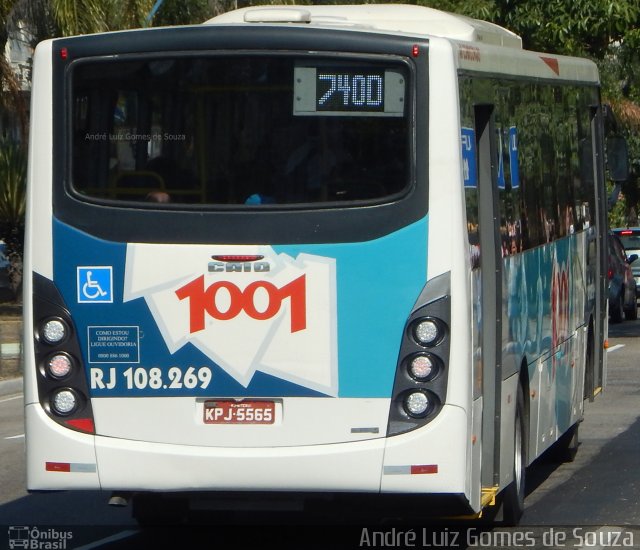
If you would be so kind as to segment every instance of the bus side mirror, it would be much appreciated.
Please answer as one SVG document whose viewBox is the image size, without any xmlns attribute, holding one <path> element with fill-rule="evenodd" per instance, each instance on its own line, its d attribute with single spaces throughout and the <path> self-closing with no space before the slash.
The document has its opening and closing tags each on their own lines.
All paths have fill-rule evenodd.
<svg viewBox="0 0 640 550">
<path fill-rule="evenodd" d="M 626 182 L 629 176 L 629 163 L 627 141 L 621 136 L 610 136 L 606 142 L 606 149 L 607 165 L 610 178 L 616 183 Z"/>
</svg>

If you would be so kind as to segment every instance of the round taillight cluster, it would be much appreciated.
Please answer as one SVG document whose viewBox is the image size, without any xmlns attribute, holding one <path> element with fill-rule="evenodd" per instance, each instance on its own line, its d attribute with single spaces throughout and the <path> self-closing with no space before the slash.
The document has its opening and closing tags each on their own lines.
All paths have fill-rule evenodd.
<svg viewBox="0 0 640 550">
<path fill-rule="evenodd" d="M 59 318 L 52 318 L 43 322 L 40 329 L 40 333 L 42 340 L 48 344 L 53 345 L 61 344 L 63 342 L 69 337 L 69 328 L 66 322 Z"/>
<path fill-rule="evenodd" d="M 438 346 L 444 342 L 448 332 L 447 324 L 440 318 L 433 316 L 420 316 L 409 323 L 408 332 L 411 347 L 414 351 L 406 356 L 403 361 L 404 368 L 409 380 L 413 382 L 402 394 L 402 410 L 410 417 L 416 419 L 425 418 L 438 409 L 440 401 L 436 395 L 431 391 L 429 383 L 437 380 L 442 374 L 444 370 L 444 361 L 438 354 Z"/>
</svg>

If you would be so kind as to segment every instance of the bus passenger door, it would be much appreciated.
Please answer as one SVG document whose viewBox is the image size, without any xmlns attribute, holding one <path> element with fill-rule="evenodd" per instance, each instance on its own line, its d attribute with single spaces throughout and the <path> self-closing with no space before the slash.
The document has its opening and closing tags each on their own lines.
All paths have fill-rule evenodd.
<svg viewBox="0 0 640 550">
<path fill-rule="evenodd" d="M 596 256 L 598 260 L 596 265 L 590 265 L 589 269 L 594 270 L 597 283 L 595 290 L 594 348 L 591 349 L 594 356 L 592 364 L 586 366 L 594 371 L 585 373 L 585 389 L 584 396 L 591 401 L 606 386 L 606 378 L 607 358 L 603 343 L 608 339 L 608 324 L 607 309 L 608 293 L 607 264 L 608 260 L 607 241 L 608 214 L 607 209 L 607 196 L 604 181 L 605 177 L 604 158 L 597 153 L 604 150 L 604 126 L 602 106 L 591 106 L 590 113 L 592 144 L 591 154 L 592 158 L 593 176 L 595 180 L 594 193 L 596 228 L 595 242 L 598 252 Z"/>
<path fill-rule="evenodd" d="M 481 326 L 482 397 L 483 401 L 482 424 L 482 454 L 481 483 L 483 490 L 498 487 L 500 478 L 500 418 L 502 363 L 502 265 L 500 237 L 500 217 L 497 184 L 497 148 L 493 105 L 481 104 L 474 107 L 478 178 L 478 214 L 481 280 L 480 288 Z"/>
</svg>

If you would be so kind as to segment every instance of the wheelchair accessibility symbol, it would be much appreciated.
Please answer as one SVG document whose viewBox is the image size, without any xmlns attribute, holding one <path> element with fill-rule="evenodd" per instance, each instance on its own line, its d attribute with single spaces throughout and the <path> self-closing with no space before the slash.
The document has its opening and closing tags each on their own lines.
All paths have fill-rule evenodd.
<svg viewBox="0 0 640 550">
<path fill-rule="evenodd" d="M 112 266 L 94 266 L 92 267 L 77 267 L 77 281 L 78 303 L 113 303 Z"/>
</svg>

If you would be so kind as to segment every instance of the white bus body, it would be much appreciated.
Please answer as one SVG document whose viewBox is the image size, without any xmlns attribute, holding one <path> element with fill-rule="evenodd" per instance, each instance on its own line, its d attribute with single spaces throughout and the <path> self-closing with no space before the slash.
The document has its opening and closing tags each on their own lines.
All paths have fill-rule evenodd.
<svg viewBox="0 0 640 550">
<path fill-rule="evenodd" d="M 126 492 L 275 492 L 344 495 L 356 494 L 417 495 L 457 504 L 456 512 L 477 514 L 500 492 L 507 517 L 515 521 L 522 510 L 524 467 L 558 440 L 572 451 L 585 400 L 604 384 L 604 309 L 602 142 L 597 69 L 590 61 L 524 51 L 517 35 L 493 25 L 418 6 L 262 6 L 233 11 L 197 27 L 146 30 L 59 39 L 40 43 L 34 58 L 25 275 L 25 400 L 29 489 L 81 489 Z M 170 171 L 160 158 L 175 162 Z"/>
</svg>

